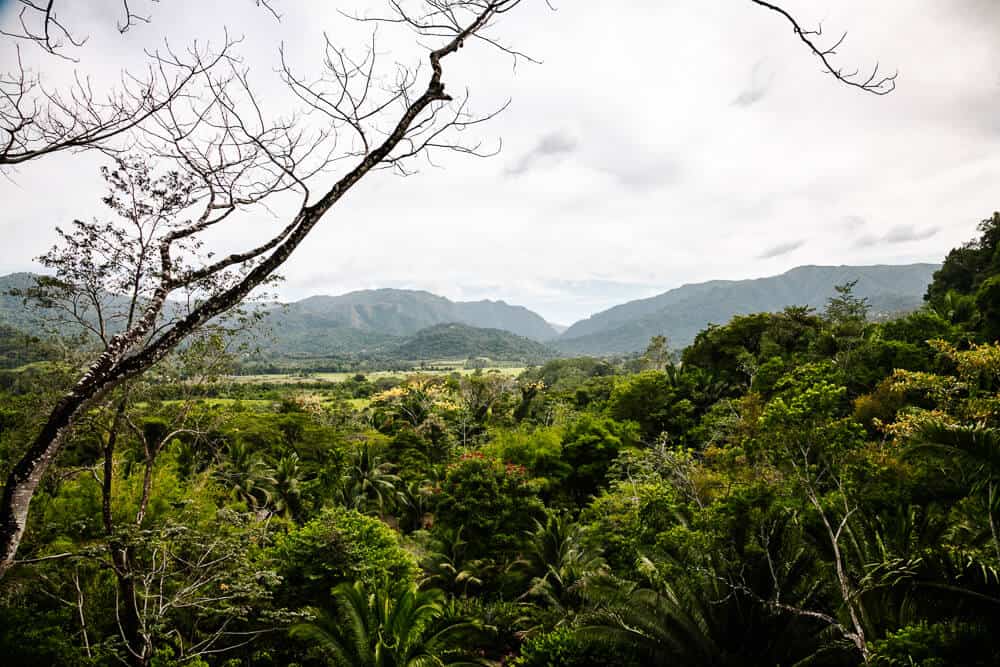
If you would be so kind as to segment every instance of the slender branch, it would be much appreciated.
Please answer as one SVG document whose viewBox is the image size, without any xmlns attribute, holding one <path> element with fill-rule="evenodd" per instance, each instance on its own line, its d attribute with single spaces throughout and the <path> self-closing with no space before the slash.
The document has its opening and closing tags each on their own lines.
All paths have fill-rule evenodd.
<svg viewBox="0 0 1000 667">
<path fill-rule="evenodd" d="M 834 65 L 831 59 L 846 39 L 847 33 L 843 34 L 835 43 L 825 48 L 818 45 L 815 38 L 822 36 L 822 25 L 811 31 L 803 29 L 795 17 L 779 5 L 763 0 L 750 0 L 752 3 L 779 14 L 791 25 L 795 34 L 822 63 L 826 69 L 826 72 L 842 83 L 875 95 L 887 95 L 895 90 L 898 72 L 888 75 L 880 74 L 880 64 L 876 64 L 868 76 L 861 74 L 859 69 L 849 73 Z"/>
</svg>

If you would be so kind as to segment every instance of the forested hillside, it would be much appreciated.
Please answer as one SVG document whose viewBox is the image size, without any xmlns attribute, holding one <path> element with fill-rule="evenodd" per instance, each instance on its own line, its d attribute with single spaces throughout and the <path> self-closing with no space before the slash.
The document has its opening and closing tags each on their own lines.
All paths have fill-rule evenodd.
<svg viewBox="0 0 1000 667">
<path fill-rule="evenodd" d="M 339 339 L 369 335 L 376 342 L 382 337 L 408 337 L 423 329 L 439 324 L 456 322 L 479 328 L 503 329 L 517 335 L 540 341 L 556 338 L 557 332 L 538 315 L 522 307 L 509 305 L 501 301 L 455 302 L 427 292 L 389 289 L 358 291 L 335 297 L 315 296 L 275 308 L 264 323 L 275 331 L 277 344 L 282 351 L 298 352 L 303 345 L 322 346 L 326 340 L 328 345 L 339 345 Z"/>
<path fill-rule="evenodd" d="M 497 360 L 530 362 L 553 357 L 557 352 L 537 342 L 556 338 L 558 332 L 539 316 L 525 308 L 496 301 L 456 302 L 425 292 L 387 289 L 351 293 L 337 297 L 318 296 L 283 305 L 252 303 L 247 312 L 260 315 L 259 321 L 239 339 L 254 352 L 249 363 L 282 366 L 348 366 L 362 360 L 377 364 L 428 359 L 465 359 L 471 357 L 489 357 Z M 65 335 L 80 335 L 93 341 L 95 331 L 102 325 L 112 334 L 121 327 L 120 318 L 105 318 L 85 299 L 80 299 L 70 314 L 64 307 L 47 307 L 42 301 L 24 297 L 37 290 L 38 280 L 45 277 L 24 273 L 0 277 L 0 325 L 14 328 L 27 335 L 44 336 L 56 331 Z M 103 292 L 96 300 L 106 312 L 121 312 L 123 296 Z M 462 324 L 446 336 L 438 326 L 445 324 Z M 183 316 L 181 303 L 172 308 Z"/>
<path fill-rule="evenodd" d="M 538 342 L 497 329 L 483 329 L 455 323 L 437 325 L 420 331 L 391 351 L 395 358 L 407 360 L 445 359 L 485 357 L 495 361 L 517 361 L 527 363 L 538 363 L 556 356 L 553 350 Z"/>
<path fill-rule="evenodd" d="M 416 332 L 441 324 L 458 323 L 481 329 L 497 329 L 547 344 L 552 349 L 544 355 L 620 355 L 640 352 L 651 337 L 664 334 L 677 349 L 684 347 L 708 324 L 725 322 L 734 315 L 778 311 L 796 304 L 820 309 L 833 292 L 834 285 L 857 280 L 855 291 L 871 303 L 870 316 L 877 319 L 917 309 L 937 264 L 858 267 L 799 267 L 779 276 L 744 281 L 715 281 L 682 287 L 651 298 L 621 304 L 576 323 L 562 333 L 531 310 L 499 301 L 455 302 L 427 292 L 389 289 L 354 292 L 335 297 L 317 296 L 282 305 L 256 304 L 252 309 L 265 313 L 252 344 L 261 351 L 262 363 L 303 363 L 328 364 L 334 359 L 345 365 L 360 360 L 406 360 L 414 357 L 396 353 Z M 0 288 L 5 296 L 0 302 L 0 321 L 33 333 L 52 327 L 49 321 L 60 313 L 26 309 L 22 298 L 9 296 L 12 289 L 26 290 L 35 282 L 32 274 L 13 274 L 0 279 Z M 441 349 L 441 358 L 457 359 L 467 356 L 490 356 L 489 350 L 469 347 L 467 341 L 451 350 Z M 539 348 L 533 353 L 526 349 L 519 353 L 521 359 L 539 359 Z M 113 302 L 115 297 L 104 294 L 105 302 Z M 66 332 L 79 330 L 63 323 Z"/>
<path fill-rule="evenodd" d="M 790 306 L 821 308 L 833 294 L 833 286 L 856 280 L 855 293 L 871 302 L 871 316 L 876 318 L 911 311 L 919 306 L 937 265 L 919 264 L 900 266 L 800 266 L 778 276 L 743 281 L 714 281 L 684 286 L 653 297 L 616 306 L 575 324 L 561 334 L 555 346 L 569 354 L 616 354 L 640 351 L 652 336 L 664 335 L 679 348 L 690 344 L 696 334 L 710 323 L 722 324 L 735 315 L 779 311 Z"/>
<path fill-rule="evenodd" d="M 139 653 L 156 665 L 338 665 L 469 664 L 529 667 L 691 665 L 992 665 L 1000 661 L 1000 520 L 997 507 L 1000 446 L 1000 322 L 996 309 L 998 215 L 983 222 L 976 240 L 950 254 L 930 285 L 923 309 L 873 322 L 870 302 L 850 283 L 837 286 L 818 313 L 802 307 L 739 316 L 701 331 L 678 359 L 662 337 L 649 340 L 643 355 L 619 362 L 595 358 L 552 359 L 515 377 L 496 371 L 312 378 L 306 385 L 286 376 L 233 381 L 222 376 L 231 361 L 217 336 L 181 350 L 152 374 L 94 406 L 71 435 L 52 475 L 38 490 L 16 564 L 0 588 L 0 652 L 6 665 L 115 664 Z M 5 382 L 0 415 L 0 466 L 8 472 L 36 426 L 40 407 L 56 400 L 66 379 L 55 356 L 30 370 L 30 382 Z M 500 357 L 514 335 L 444 323 L 419 332 L 403 348 L 428 357 L 478 336 Z"/>
<path fill-rule="evenodd" d="M 38 338 L 23 333 L 11 327 L 0 323 L 0 369 L 10 369 L 15 368 L 38 361 L 50 360 L 58 358 L 58 352 L 50 347 L 46 342 Z"/>
</svg>

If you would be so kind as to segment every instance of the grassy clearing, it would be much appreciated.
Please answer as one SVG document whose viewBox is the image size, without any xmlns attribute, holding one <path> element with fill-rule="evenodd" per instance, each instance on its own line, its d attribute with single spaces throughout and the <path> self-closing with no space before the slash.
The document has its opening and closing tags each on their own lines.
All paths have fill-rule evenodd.
<svg viewBox="0 0 1000 667">
<path fill-rule="evenodd" d="M 195 404 L 211 407 L 229 407 L 238 404 L 248 408 L 268 409 L 275 405 L 277 401 L 266 399 L 226 398 L 211 398 L 209 397 L 192 399 Z M 163 405 L 179 404 L 187 400 L 164 400 Z"/>
<path fill-rule="evenodd" d="M 277 385 L 298 384 L 304 385 L 342 382 L 358 374 L 354 372 L 319 372 L 306 374 L 296 373 L 284 373 L 226 376 L 227 381 L 243 384 L 273 384 Z M 475 369 L 464 368 L 452 361 L 450 366 L 443 362 L 427 362 L 427 368 L 419 368 L 409 371 L 374 371 L 361 373 L 370 380 L 388 377 L 405 377 L 418 374 L 443 375 L 454 373 L 465 375 L 475 373 Z M 527 369 L 523 365 L 514 367 L 491 367 L 482 369 L 483 373 L 498 372 L 510 377 L 516 377 Z"/>
</svg>

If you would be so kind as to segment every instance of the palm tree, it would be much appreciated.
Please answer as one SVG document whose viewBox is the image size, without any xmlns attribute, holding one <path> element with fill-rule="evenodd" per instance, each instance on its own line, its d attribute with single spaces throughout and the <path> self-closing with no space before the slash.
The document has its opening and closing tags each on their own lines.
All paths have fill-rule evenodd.
<svg viewBox="0 0 1000 667">
<path fill-rule="evenodd" d="M 426 479 L 422 482 L 412 481 L 400 486 L 397 494 L 400 529 L 404 532 L 411 532 L 419 529 L 424 526 L 431 512 L 432 488 L 432 482 Z"/>
<path fill-rule="evenodd" d="M 272 503 L 276 513 L 287 518 L 295 518 L 299 516 L 301 508 L 301 471 L 299 465 L 299 456 L 295 453 L 291 453 L 278 461 L 270 480 L 273 491 Z"/>
<path fill-rule="evenodd" d="M 971 295 L 963 295 L 953 290 L 949 290 L 945 295 L 932 302 L 931 308 L 939 316 L 952 324 L 959 324 L 971 321 L 976 314 L 975 296 Z"/>
<path fill-rule="evenodd" d="M 588 594 L 602 605 L 578 631 L 581 637 L 589 641 L 606 642 L 629 650 L 649 665 L 698 664 L 724 665 L 739 664 L 736 656 L 729 654 L 716 640 L 711 614 L 711 597 L 684 583 L 672 585 L 662 584 L 658 589 L 640 588 L 621 582 L 616 585 L 610 581 L 603 587 L 593 587 Z M 725 599 L 725 594 L 719 593 L 717 600 Z"/>
<path fill-rule="evenodd" d="M 370 511 L 374 508 L 378 513 L 383 513 L 395 506 L 397 499 L 396 485 L 400 483 L 400 478 L 392 473 L 392 464 L 382 461 L 370 443 L 364 443 L 353 452 L 346 472 L 342 479 L 341 494 L 343 503 L 346 507 L 364 512 Z"/>
<path fill-rule="evenodd" d="M 914 436 L 911 451 L 935 450 L 953 458 L 963 467 L 972 483 L 972 492 L 984 496 L 989 531 L 997 561 L 1000 562 L 1000 528 L 995 517 L 1000 507 L 1000 430 L 983 426 L 956 426 L 933 422 L 923 425 Z"/>
<path fill-rule="evenodd" d="M 864 551 L 866 573 L 862 582 L 861 601 L 872 636 L 880 636 L 894 630 L 926 620 L 935 620 L 947 617 L 979 619 L 995 618 L 1000 605 L 1000 569 L 990 558 L 982 559 L 961 546 L 957 547 L 951 536 L 955 527 L 945 508 L 926 508 L 911 505 L 875 516 L 858 535 L 857 543 Z M 975 543 L 986 542 L 979 535 L 974 535 Z"/>
<path fill-rule="evenodd" d="M 196 442 L 185 439 L 186 440 L 175 439 L 171 445 L 174 450 L 175 459 L 178 472 L 181 478 L 186 480 L 203 471 L 209 462 L 203 451 Z"/>
<path fill-rule="evenodd" d="M 481 628 L 477 624 L 458 617 L 453 607 L 445 603 L 445 594 L 438 590 L 419 590 L 415 584 L 391 589 L 387 584 L 370 591 L 363 582 L 341 584 L 333 589 L 333 610 L 307 609 L 315 620 L 294 625 L 290 631 L 291 637 L 311 643 L 329 665 L 341 667 L 452 667 L 486 665 L 485 661 L 469 656 L 460 647 L 468 644 L 467 638 Z"/>
<path fill-rule="evenodd" d="M 234 441 L 228 447 L 226 456 L 221 465 L 213 475 L 239 500 L 244 501 L 249 508 L 257 509 L 267 504 L 271 496 L 268 486 L 271 471 L 260 457 L 252 452 L 246 444 L 240 441 Z"/>
<path fill-rule="evenodd" d="M 574 609 L 583 604 L 582 590 L 592 578 L 606 574 L 606 565 L 600 554 L 586 545 L 582 525 L 573 522 L 567 514 L 549 514 L 544 524 L 536 519 L 534 530 L 528 533 L 528 550 L 526 563 L 533 576 L 526 597 L 535 598 L 546 606 L 560 612 L 563 621 L 571 620 Z"/>
<path fill-rule="evenodd" d="M 779 665 L 804 664 L 824 651 L 839 654 L 832 664 L 856 657 L 853 644 L 842 639 L 843 629 L 835 633 L 837 622 L 834 616 L 810 609 L 816 601 L 817 584 L 807 556 L 793 543 L 774 545 L 774 560 L 761 558 L 746 562 L 736 574 L 709 569 L 667 581 L 652 562 L 644 559 L 639 565 L 653 583 L 646 587 L 604 576 L 591 579 L 584 592 L 593 609 L 584 613 L 575 633 L 582 641 L 608 643 L 650 667 L 681 665 Z"/>
<path fill-rule="evenodd" d="M 467 541 L 462 538 L 463 526 L 457 529 L 443 531 L 430 544 L 431 551 L 421 560 L 421 566 L 425 574 L 422 584 L 431 584 L 439 587 L 454 595 L 467 596 L 469 587 L 483 586 L 483 571 L 488 564 L 483 561 L 467 559 L 466 553 Z"/>
</svg>

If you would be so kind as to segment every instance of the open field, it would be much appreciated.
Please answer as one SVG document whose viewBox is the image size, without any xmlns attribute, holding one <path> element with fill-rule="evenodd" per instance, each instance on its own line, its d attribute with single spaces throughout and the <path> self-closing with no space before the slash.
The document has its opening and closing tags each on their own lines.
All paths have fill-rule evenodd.
<svg viewBox="0 0 1000 667">
<path fill-rule="evenodd" d="M 306 384 L 335 383 L 344 381 L 358 374 L 358 372 L 331 372 L 299 373 L 280 373 L 225 376 L 225 380 L 237 383 L 256 384 Z M 448 366 L 444 364 L 428 363 L 428 368 L 421 368 L 405 371 L 374 371 L 360 373 L 371 380 L 387 377 L 403 377 L 419 374 L 442 375 L 454 373 L 465 375 L 475 373 L 477 369 L 469 369 L 458 366 Z M 516 377 L 527 369 L 523 366 L 515 367 L 493 367 L 481 369 L 483 373 L 498 372 L 511 377 Z"/>
</svg>

